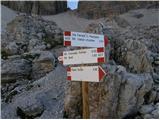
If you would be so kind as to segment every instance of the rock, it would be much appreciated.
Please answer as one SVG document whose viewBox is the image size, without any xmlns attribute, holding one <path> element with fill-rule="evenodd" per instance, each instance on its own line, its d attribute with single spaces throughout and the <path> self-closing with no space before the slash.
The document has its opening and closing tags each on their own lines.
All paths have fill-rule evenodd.
<svg viewBox="0 0 160 120">
<path fill-rule="evenodd" d="M 158 2 L 144 2 L 146 3 L 139 1 L 130 3 L 128 0 L 128 2 L 120 1 L 116 2 L 112 1 L 102 2 L 104 1 L 99 2 L 101 1 L 91 1 L 93 2 L 87 1 L 80 1 L 78 5 L 78 11 L 77 11 L 80 16 L 88 19 L 96 19 L 105 17 L 109 17 L 110 19 L 115 15 L 127 12 L 127 11 L 140 8 L 144 8 L 148 5 L 154 5 L 152 6 L 154 9 L 155 5 L 155 3 L 158 7 Z"/>
<path fill-rule="evenodd" d="M 125 72 L 126 72 L 126 68 L 120 65 L 117 66 L 117 71 L 118 73 Z"/>
<path fill-rule="evenodd" d="M 38 57 L 33 60 L 32 67 L 32 77 L 33 79 L 37 79 L 44 76 L 55 68 L 55 58 L 51 52 L 47 51 L 42 51 L 38 52 L 37 51 L 37 55 L 39 53 L 39 57 Z"/>
<path fill-rule="evenodd" d="M 24 99 L 21 100 L 24 102 L 20 102 L 18 106 L 17 107 L 17 115 L 24 119 L 25 118 L 31 118 L 29 119 L 34 118 L 40 116 L 43 112 L 44 111 L 44 107 L 43 104 L 39 103 L 41 102 L 35 99 L 31 98 L 29 99 L 22 100 Z"/>
<path fill-rule="evenodd" d="M 59 64 L 55 69 L 55 70 L 51 72 L 44 77 L 29 84 L 33 86 L 32 88 L 19 93 L 15 96 L 13 98 L 11 103 L 4 104 L 2 107 L 2 118 L 17 118 L 15 119 L 22 118 L 35 118 L 39 119 L 52 118 L 58 119 L 59 118 L 63 118 L 64 100 L 64 95 L 66 83 L 66 72 L 65 68 L 61 65 Z"/>
<path fill-rule="evenodd" d="M 139 112 L 142 114 L 146 114 L 150 113 L 155 109 L 153 105 L 151 104 L 147 105 L 143 105 L 140 109 Z"/>
<path fill-rule="evenodd" d="M 117 17 L 114 18 L 117 23 L 120 27 L 125 28 L 130 25 L 129 24 L 125 19 L 124 19 L 120 17 L 115 16 Z"/>
<path fill-rule="evenodd" d="M 40 50 L 41 51 L 46 49 L 46 47 L 44 43 L 42 42 L 40 41 L 42 40 L 36 39 L 32 39 L 29 41 L 28 50 L 31 51 Z"/>
<path fill-rule="evenodd" d="M 159 65 L 159 59 L 158 61 L 154 61 L 155 66 L 156 65 Z"/>
<path fill-rule="evenodd" d="M 159 83 L 159 75 L 156 73 L 152 73 L 152 76 L 155 83 Z"/>
<path fill-rule="evenodd" d="M 121 62 L 127 69 L 128 70 L 132 72 L 136 73 L 151 72 L 153 69 L 152 64 L 148 58 L 148 51 L 145 45 L 142 43 L 138 41 L 129 39 L 127 40 L 123 40 L 123 38 L 121 42 L 116 41 L 114 41 L 118 43 L 116 45 L 115 43 L 117 50 L 116 48 L 114 52 L 115 54 L 115 58 L 117 62 Z M 125 51 L 125 48 L 127 48 L 127 51 Z M 119 37 L 118 39 L 120 39 Z"/>
<path fill-rule="evenodd" d="M 89 100 L 90 106 L 89 104 L 90 110 L 90 118 L 127 118 L 137 113 L 139 107 L 143 104 L 144 100 L 144 95 L 151 90 L 153 81 L 152 82 L 152 77 L 148 74 L 138 74 L 140 75 L 133 74 L 126 72 L 121 72 L 119 73 L 113 70 L 112 71 L 108 71 L 108 76 L 107 76 L 105 81 L 101 83 L 89 83 Z M 80 93 L 81 89 L 77 91 L 77 87 L 75 87 L 71 84 L 67 90 L 65 100 L 65 111 L 69 118 L 73 118 L 76 116 L 81 116 L 81 112 L 77 110 L 83 109 L 79 106 L 82 106 Z M 74 86 L 80 86 L 79 83 L 75 83 L 76 85 Z M 76 108 L 77 104 L 79 109 Z M 76 99 L 71 99 L 71 98 L 75 98 Z"/>
<path fill-rule="evenodd" d="M 137 13 L 136 11 L 133 15 L 133 17 L 134 17 L 138 19 L 144 16 L 142 13 Z"/>
<path fill-rule="evenodd" d="M 1 82 L 2 84 L 6 83 L 10 83 L 15 82 L 19 80 L 28 78 L 29 74 L 30 76 L 31 69 L 31 65 L 30 61 L 23 59 L 10 59 L 3 61 L 2 65 L 2 69 L 1 73 L 2 77 L 1 78 Z"/>
<path fill-rule="evenodd" d="M 145 114 L 143 117 L 143 119 L 153 119 L 153 116 L 150 114 Z"/>
<path fill-rule="evenodd" d="M 157 94 L 157 92 L 152 90 L 150 93 L 149 97 L 148 102 L 149 103 L 155 102 Z"/>
<path fill-rule="evenodd" d="M 3 1 L 2 4 L 17 11 L 33 14 L 38 14 L 42 15 L 55 14 L 66 11 L 67 9 L 67 2 L 65 1 L 28 1 L 30 2 L 24 1 L 19 1 L 21 2 L 13 1 Z"/>
<path fill-rule="evenodd" d="M 23 54 L 26 52 L 34 51 L 36 50 L 40 50 L 40 51 L 48 49 L 46 46 L 48 44 L 52 45 L 51 46 L 49 49 L 50 49 L 56 46 L 57 45 L 62 45 L 63 40 L 63 36 L 62 31 L 55 23 L 56 22 L 47 21 L 43 20 L 40 16 L 30 16 L 20 15 L 22 16 L 18 16 L 12 21 L 8 24 L 6 30 L 8 32 L 4 32 L 2 36 L 2 44 L 3 56 L 5 57 L 9 55 L 18 54 Z"/>
<path fill-rule="evenodd" d="M 158 119 L 159 117 L 159 110 L 157 109 L 153 111 L 152 111 L 151 115 L 152 114 L 154 119 Z"/>
<path fill-rule="evenodd" d="M 6 48 L 2 50 L 5 51 L 6 54 L 9 55 L 13 55 L 18 54 L 19 50 L 18 51 L 18 47 L 15 42 L 10 42 L 6 47 Z"/>
</svg>

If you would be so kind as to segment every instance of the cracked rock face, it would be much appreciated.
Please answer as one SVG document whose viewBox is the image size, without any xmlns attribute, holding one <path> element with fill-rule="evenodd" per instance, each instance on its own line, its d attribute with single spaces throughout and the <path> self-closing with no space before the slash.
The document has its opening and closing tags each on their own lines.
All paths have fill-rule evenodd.
<svg viewBox="0 0 160 120">
<path fill-rule="evenodd" d="M 156 97 L 159 92 L 159 88 L 157 87 L 159 79 L 157 76 L 159 72 L 158 69 L 159 64 L 155 61 L 159 61 L 158 54 L 158 25 L 141 25 L 137 24 L 135 25 L 130 23 L 123 26 L 120 22 L 124 23 L 128 22 L 126 17 L 122 17 L 121 22 L 114 19 L 111 21 L 107 20 L 103 22 L 102 27 L 95 23 L 91 24 L 86 30 L 87 32 L 103 34 L 109 36 L 109 44 L 105 51 L 110 53 L 106 54 L 107 62 L 102 66 L 107 73 L 107 75 L 104 81 L 99 83 L 89 83 L 89 104 L 90 118 L 94 119 L 101 118 L 154 118 L 158 118 L 157 109 L 156 107 L 159 102 Z M 65 110 L 67 118 L 82 118 L 82 102 L 81 83 L 69 83 L 65 99 Z M 146 108 L 143 106 L 151 106 L 151 108 Z M 135 19 L 140 19 L 144 16 L 139 17 Z M 143 112 L 146 110 L 151 110 L 148 112 Z"/>
<path fill-rule="evenodd" d="M 44 15 L 53 14 L 51 15 L 66 11 L 67 9 L 67 2 L 65 1 L 3 1 L 2 4 L 17 11 L 25 13 L 34 14 Z"/>
<path fill-rule="evenodd" d="M 27 79 L 29 76 L 31 72 L 31 65 L 30 61 L 29 61 L 25 59 L 13 58 L 15 59 L 3 60 L 2 63 L 2 72 L 1 70 L 2 74 L 1 72 L 2 77 L 1 78 L 1 82 L 2 84 L 11 83 L 15 82 L 22 79 Z"/>
<path fill-rule="evenodd" d="M 41 115 L 43 113 L 44 109 L 44 108 L 43 104 L 39 103 L 41 102 L 37 100 L 32 98 L 27 98 L 29 99 L 25 99 L 24 102 L 22 98 L 22 100 L 17 107 L 17 115 L 24 119 L 25 118 L 31 118 L 29 119 L 34 118 Z"/>
<path fill-rule="evenodd" d="M 120 71 L 124 73 L 119 73 L 115 71 L 114 72 L 109 74 L 105 81 L 106 82 L 98 83 L 89 83 L 89 100 L 90 106 L 89 104 L 90 112 L 90 118 L 125 118 L 131 115 L 132 115 L 136 114 L 139 108 L 143 103 L 144 101 L 144 97 L 147 92 L 151 90 L 153 82 L 152 77 L 148 74 L 140 74 L 138 75 L 130 73 L 124 72 L 126 71 Z M 78 102 L 82 107 L 81 98 L 81 93 L 77 92 L 72 92 L 76 91 L 77 87 L 74 87 L 73 82 L 71 85 L 72 90 L 71 89 L 67 90 L 69 91 L 69 96 L 67 96 L 66 100 L 70 98 L 70 99 L 69 103 L 67 100 L 66 105 L 66 106 L 71 105 L 67 108 L 73 109 L 73 111 L 76 106 L 78 107 Z M 67 114 L 69 114 L 68 118 L 74 118 L 73 113 L 72 114 L 70 113 L 72 110 Z M 74 112 L 75 116 L 81 116 L 81 111 L 78 113 Z M 80 86 L 80 83 L 76 83 L 75 82 L 76 86 Z M 112 67 L 117 67 L 115 66 L 109 66 Z M 79 90 L 77 91 L 81 91 L 81 89 Z M 66 112 L 68 112 L 67 109 Z"/>
</svg>

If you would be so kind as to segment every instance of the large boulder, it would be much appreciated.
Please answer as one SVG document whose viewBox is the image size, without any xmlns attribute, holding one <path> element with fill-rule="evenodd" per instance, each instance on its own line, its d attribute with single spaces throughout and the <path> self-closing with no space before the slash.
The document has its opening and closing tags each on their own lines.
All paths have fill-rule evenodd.
<svg viewBox="0 0 160 120">
<path fill-rule="evenodd" d="M 25 59 L 15 58 L 11 59 L 5 60 L 2 61 L 1 71 L 2 69 L 1 74 L 1 82 L 2 84 L 6 83 L 10 83 L 15 82 L 18 80 L 20 80 L 27 79 L 29 76 L 31 72 L 31 62 Z"/>
<path fill-rule="evenodd" d="M 18 16 L 12 21 L 7 25 L 6 32 L 5 31 L 2 35 L 2 48 L 3 52 L 2 56 L 8 56 L 13 55 L 22 54 L 26 52 L 38 50 L 42 50 L 51 49 L 56 46 L 59 45 L 61 45 L 63 40 L 63 33 L 61 29 L 57 26 L 55 22 L 47 21 L 43 20 L 41 17 L 37 17 L 21 15 L 19 16 Z"/>
<path fill-rule="evenodd" d="M 98 83 L 89 83 L 89 102 L 90 114 L 90 118 L 125 118 L 130 117 L 138 112 L 139 107 L 143 104 L 144 100 L 144 96 L 151 90 L 153 81 L 151 75 L 149 74 L 140 74 L 138 75 L 126 72 L 125 69 L 121 69 L 124 67 L 109 66 L 109 73 L 107 77 L 104 82 Z M 73 118 L 78 116 L 82 117 L 81 108 L 82 104 L 81 103 L 81 86 L 77 91 L 77 87 L 73 87 L 76 86 L 80 86 L 79 82 L 75 83 L 70 83 L 69 87 L 72 89 L 68 89 L 66 93 L 65 104 L 65 111 L 68 118 Z"/>
<path fill-rule="evenodd" d="M 12 98 L 12 102 L 7 103 L 7 104 L 3 102 L 2 105 L 2 118 L 6 119 L 17 118 L 15 119 L 22 118 L 28 118 L 47 119 L 45 118 L 49 119 L 53 118 L 54 119 L 63 118 L 64 100 L 64 95 L 66 83 L 66 72 L 65 68 L 61 65 L 60 64 L 54 69 L 56 70 L 52 71 L 45 76 L 38 80 L 34 81 L 32 82 L 34 83 L 30 83 L 31 88 L 29 89 L 24 90 L 24 91 L 17 94 Z M 17 90 L 18 86 L 13 90 Z"/>
</svg>

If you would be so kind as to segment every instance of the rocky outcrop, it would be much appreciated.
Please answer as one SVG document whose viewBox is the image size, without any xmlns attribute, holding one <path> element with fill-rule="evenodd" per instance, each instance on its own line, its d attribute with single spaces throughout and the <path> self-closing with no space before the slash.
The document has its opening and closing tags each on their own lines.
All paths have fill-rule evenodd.
<svg viewBox="0 0 160 120">
<path fill-rule="evenodd" d="M 108 66 L 107 68 L 111 69 L 108 72 L 109 74 L 104 82 L 100 83 L 89 83 L 89 102 L 90 114 L 90 118 L 94 119 L 99 118 L 127 118 L 132 116 L 133 117 L 138 111 L 138 110 L 143 103 L 144 101 L 144 96 L 151 90 L 153 81 L 151 75 L 147 74 L 139 74 L 139 75 L 128 73 L 123 69 L 119 69 L 122 67 L 118 66 Z M 67 96 L 65 102 L 65 108 L 66 114 L 68 118 L 78 118 L 78 115 L 81 119 L 82 112 L 81 109 L 82 111 L 81 105 L 82 107 L 81 98 L 81 87 L 77 90 L 77 86 L 82 86 L 79 84 L 81 83 L 71 83 L 67 93 L 66 96 Z M 78 110 L 75 108 L 79 108 Z"/>
<path fill-rule="evenodd" d="M 26 13 L 31 14 L 46 15 L 55 14 L 66 11 L 67 9 L 67 2 L 65 1 L 2 1 L 2 4 L 9 7 L 10 8 L 17 11 Z"/>
<path fill-rule="evenodd" d="M 39 56 L 33 60 L 32 65 L 32 71 L 34 71 L 32 74 L 32 79 L 38 79 L 44 76 L 48 73 L 52 71 L 53 69 L 54 71 L 55 65 L 55 58 L 51 52 L 47 51 L 42 51 L 38 53 L 35 54 L 39 54 Z"/>
<path fill-rule="evenodd" d="M 20 102 L 18 106 L 17 107 L 17 115 L 24 119 L 25 118 L 31 118 L 29 119 L 34 118 L 41 115 L 43 113 L 44 109 L 44 108 L 43 104 L 39 101 L 35 99 L 31 98 L 25 99 L 23 98 Z"/>
<path fill-rule="evenodd" d="M 28 90 L 32 88 L 32 84 L 30 87 L 30 83 L 45 76 L 50 72 L 54 70 L 57 64 L 57 61 L 54 52 L 51 52 L 55 46 L 63 44 L 62 43 L 63 37 L 62 35 L 63 33 L 61 29 L 53 22 L 43 20 L 41 17 L 35 17 L 31 16 L 21 15 L 22 16 L 18 16 L 12 21 L 7 25 L 6 31 L 2 33 L 2 48 L 2 74 L 2 93 L 3 101 L 9 103 L 7 102 L 12 102 L 13 97 L 18 94 L 24 91 Z M 21 111 L 25 112 L 26 111 L 21 109 L 20 111 Z"/>
<path fill-rule="evenodd" d="M 159 93 L 158 82 L 159 78 L 155 77 L 160 73 L 157 71 L 158 63 L 155 67 L 156 58 L 157 60 L 160 58 L 156 57 L 158 54 L 158 44 L 154 44 L 158 42 L 158 24 L 135 24 L 131 24 L 123 16 L 120 20 L 116 18 L 111 21 L 107 18 L 102 23 L 98 24 L 90 24 L 86 30 L 88 32 L 94 33 L 103 34 L 109 37 L 109 45 L 106 49 L 106 53 L 108 52 L 110 53 L 106 54 L 107 61 L 103 67 L 107 73 L 107 75 L 104 81 L 100 83 L 89 83 L 89 104 L 90 118 L 94 119 L 99 118 L 158 118 L 157 105 L 159 102 L 156 97 Z M 67 118 L 82 118 L 82 102 L 81 83 L 68 83 L 65 100 L 65 114 Z M 146 108 L 143 106 L 148 106 L 152 108 Z M 143 109 L 148 109 L 149 111 L 147 112 Z M 156 83 L 155 78 L 157 81 Z"/>
<path fill-rule="evenodd" d="M 35 17 L 22 15 L 23 16 L 18 16 L 11 22 L 9 24 L 6 29 L 6 32 L 2 34 L 2 58 L 8 56 L 13 55 L 22 54 L 26 52 L 33 51 L 39 51 L 49 49 L 51 49 L 57 45 L 61 45 L 63 40 L 62 30 L 59 28 L 58 27 L 54 22 L 46 21 L 39 17 Z"/>
<path fill-rule="evenodd" d="M 66 72 L 65 68 L 61 65 L 60 64 L 54 69 L 56 70 L 52 71 L 45 76 L 38 80 L 27 84 L 25 83 L 28 87 L 25 86 L 25 90 L 19 92 L 19 91 L 22 87 L 22 84 L 21 86 L 17 85 L 13 88 L 11 88 L 15 91 L 17 91 L 17 94 L 13 96 L 12 101 L 8 103 L 2 102 L 2 118 L 28 118 L 46 119 L 53 118 L 63 118 L 63 111 L 64 105 L 63 107 L 64 101 L 64 93 L 65 89 L 64 89 L 66 85 L 65 81 L 66 76 Z M 30 85 L 30 89 L 29 87 Z"/>
<path fill-rule="evenodd" d="M 63 39 L 62 30 L 53 22 L 43 20 L 41 17 L 36 17 L 24 15 L 19 16 L 9 24 L 6 30 L 2 35 L 2 76 L 4 83 L 1 87 L 2 92 L 2 118 L 35 118 L 39 119 L 62 118 L 82 118 L 82 103 L 81 82 L 76 82 L 66 81 L 66 68 L 61 65 L 57 62 L 57 58 L 63 51 L 71 49 L 68 47 L 62 47 Z M 89 102 L 90 118 L 158 118 L 159 92 L 159 60 L 158 53 L 159 55 L 158 36 L 158 23 L 152 25 L 155 21 L 148 18 L 150 22 L 150 24 L 144 20 L 146 14 L 131 11 L 129 16 L 134 19 L 128 20 L 128 17 L 121 16 L 122 19 L 114 18 L 111 22 L 108 18 L 104 18 L 100 24 L 94 23 L 89 25 L 85 32 L 89 32 L 107 35 L 109 39 L 109 43 L 105 50 L 106 63 L 102 65 L 103 69 L 107 72 L 107 75 L 102 82 L 96 83 L 89 83 Z M 155 15 L 155 10 L 151 11 L 152 15 Z M 136 25 L 134 24 L 135 20 L 139 20 Z M 13 73 L 14 80 L 10 79 L 13 75 L 9 73 Z M 139 21 L 143 21 L 144 25 Z"/>
<path fill-rule="evenodd" d="M 113 18 L 113 16 L 120 15 L 118 14 L 124 13 L 130 10 L 135 9 L 148 7 L 147 8 L 157 7 L 158 9 L 158 2 L 154 1 L 153 2 L 149 2 L 145 1 L 146 2 L 139 1 L 131 2 L 127 1 L 129 2 L 123 1 L 104 1 L 106 2 L 102 1 L 80 1 L 78 5 L 78 14 L 82 17 L 84 17 L 90 19 L 95 19 L 103 17 L 106 17 Z"/>
<path fill-rule="evenodd" d="M 30 77 L 31 69 L 31 65 L 30 61 L 24 59 L 16 58 L 11 58 L 13 59 L 6 60 L 2 60 L 2 67 L 1 76 L 2 74 L 1 78 L 1 82 L 2 84 L 11 83 L 15 82 L 19 80 L 28 79 L 29 75 Z"/>
</svg>

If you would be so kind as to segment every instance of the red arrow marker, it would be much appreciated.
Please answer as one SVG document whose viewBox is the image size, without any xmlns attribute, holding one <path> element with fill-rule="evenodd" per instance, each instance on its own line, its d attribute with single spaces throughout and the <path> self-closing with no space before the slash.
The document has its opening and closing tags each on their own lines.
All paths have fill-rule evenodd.
<svg viewBox="0 0 160 120">
<path fill-rule="evenodd" d="M 99 66 L 99 81 L 103 79 L 106 74 L 104 70 Z"/>
</svg>

